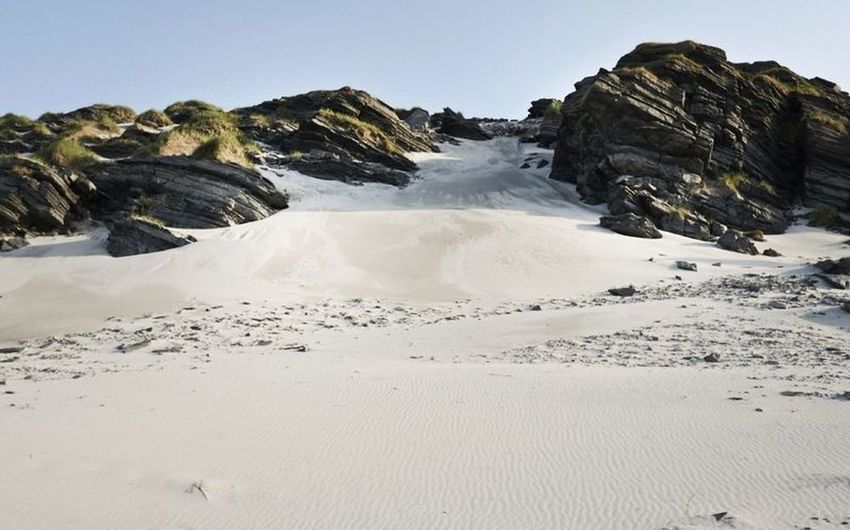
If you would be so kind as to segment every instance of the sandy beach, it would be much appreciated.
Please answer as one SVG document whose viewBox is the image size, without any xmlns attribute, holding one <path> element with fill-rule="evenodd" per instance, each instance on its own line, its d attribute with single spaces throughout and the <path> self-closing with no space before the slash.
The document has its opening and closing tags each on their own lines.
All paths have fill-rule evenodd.
<svg viewBox="0 0 850 530">
<path fill-rule="evenodd" d="M 412 155 L 421 168 L 415 181 L 403 190 L 378 184 L 351 186 L 266 167 L 264 174 L 292 195 L 292 208 L 257 222 L 221 229 L 188 231 L 200 242 L 166 252 L 116 259 L 105 254 L 103 228 L 70 237 L 44 237 L 0 259 L 0 480 L 0 528 L 353 528 L 810 529 L 846 528 L 850 521 L 850 315 L 838 309 L 850 296 L 813 280 L 811 262 L 850 254 L 845 236 L 799 225 L 758 245 L 782 253 L 776 258 L 730 253 L 713 244 L 666 233 L 660 241 L 624 237 L 598 227 L 600 208 L 583 205 L 570 185 L 547 180 L 548 169 L 519 169 L 524 161 L 551 160 L 553 152 L 500 139 L 441 146 L 443 152 Z M 634 297 L 612 297 L 608 288 L 635 286 Z M 681 260 L 697 264 L 696 272 L 676 268 Z"/>
</svg>

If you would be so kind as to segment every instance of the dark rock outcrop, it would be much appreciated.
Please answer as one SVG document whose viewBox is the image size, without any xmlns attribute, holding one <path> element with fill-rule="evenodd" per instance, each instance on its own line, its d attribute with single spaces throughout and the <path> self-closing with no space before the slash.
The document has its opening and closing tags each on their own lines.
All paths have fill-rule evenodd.
<svg viewBox="0 0 850 530">
<path fill-rule="evenodd" d="M 560 103 L 558 100 L 551 98 L 541 98 L 531 102 L 531 106 L 528 110 L 528 119 L 534 119 L 543 118 L 552 112 Z"/>
<path fill-rule="evenodd" d="M 620 234 L 633 237 L 653 239 L 661 238 L 662 235 L 653 222 L 646 217 L 638 215 L 634 213 L 625 213 L 619 215 L 605 216 L 600 219 L 601 226 Z"/>
<path fill-rule="evenodd" d="M 177 236 L 167 229 L 155 223 L 139 218 L 131 218 L 110 223 L 109 227 L 110 231 L 106 247 L 108 253 L 114 257 L 121 257 L 162 251 L 183 246 L 196 241 L 191 236 L 187 237 Z"/>
<path fill-rule="evenodd" d="M 274 147 L 297 163 L 295 169 L 312 176 L 354 182 L 380 182 L 402 184 L 409 180 L 410 174 L 403 178 L 397 172 L 413 172 L 417 167 L 404 153 L 435 150 L 428 136 L 416 132 L 402 120 L 390 106 L 365 92 L 347 88 L 334 91 L 317 91 L 295 96 L 281 98 L 233 111 L 238 118 L 240 128 L 246 136 Z"/>
<path fill-rule="evenodd" d="M 432 126 L 436 127 L 438 132 L 452 137 L 478 141 L 490 140 L 494 137 L 482 129 L 477 120 L 467 119 L 460 113 L 456 112 L 449 108 L 445 108 L 442 113 L 437 113 L 432 116 Z"/>
<path fill-rule="evenodd" d="M 627 286 L 629 287 L 613 288 L 608 290 L 609 294 L 620 297 L 631 297 L 635 295 L 637 291 L 633 286 Z"/>
<path fill-rule="evenodd" d="M 23 158 L 11 158 L 0 161 L 0 235 L 16 235 L 21 236 L 32 233 L 69 232 L 73 227 L 73 223 L 84 219 L 87 213 L 85 203 L 94 190 L 91 182 L 78 174 L 59 170 L 36 161 Z"/>
<path fill-rule="evenodd" d="M 718 244 L 721 248 L 735 252 L 752 255 L 758 255 L 759 253 L 755 245 L 746 235 L 739 231 L 730 228 L 718 241 Z"/>
<path fill-rule="evenodd" d="M 831 83 L 818 79 L 806 79 L 775 63 L 734 64 L 728 61 L 723 50 L 691 42 L 672 44 L 643 44 L 621 59 L 612 71 L 604 70 L 580 82 L 564 102 L 551 178 L 576 183 L 583 198 L 590 203 L 609 203 L 613 214 L 623 213 L 624 198 L 631 212 L 649 216 L 661 229 L 703 239 L 716 235 L 716 224 L 744 230 L 760 229 L 767 233 L 781 233 L 791 221 L 790 208 L 802 200 L 811 205 L 831 205 L 846 213 L 850 210 L 850 98 Z M 666 205 L 674 209 L 681 223 L 664 213 Z"/>
<path fill-rule="evenodd" d="M 419 133 L 426 133 L 430 131 L 430 113 L 427 111 L 419 107 L 415 107 L 411 109 L 396 109 L 396 113 L 410 128 L 412 130 Z"/>
<path fill-rule="evenodd" d="M 815 264 L 815 267 L 825 274 L 850 275 L 850 257 L 842 258 L 837 260 L 829 259 L 821 261 Z"/>
<path fill-rule="evenodd" d="M 258 173 L 240 166 L 184 157 L 141 157 L 121 160 L 101 166 L 90 175 L 99 192 L 99 198 L 93 208 L 97 217 L 108 220 L 122 218 L 131 213 L 149 216 L 168 226 L 179 228 L 213 228 L 259 220 L 287 207 L 288 197 Z"/>
<path fill-rule="evenodd" d="M 9 238 L 0 239 L 0 252 L 8 252 L 20 249 L 25 247 L 29 245 L 29 242 L 23 238 L 19 237 L 13 237 Z"/>
</svg>

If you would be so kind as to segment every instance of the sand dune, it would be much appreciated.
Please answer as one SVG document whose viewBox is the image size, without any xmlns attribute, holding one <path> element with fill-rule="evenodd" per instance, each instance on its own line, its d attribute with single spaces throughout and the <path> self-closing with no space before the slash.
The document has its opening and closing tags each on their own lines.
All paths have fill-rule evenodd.
<svg viewBox="0 0 850 530">
<path fill-rule="evenodd" d="M 293 194 L 293 208 L 258 223 L 194 233 L 200 243 L 162 253 L 113 260 L 102 252 L 103 232 L 41 240 L 0 260 L 0 344 L 22 348 L 0 366 L 0 483 L 0 528 L 416 528 L 743 529 L 842 528 L 850 519 L 850 410 L 842 392 L 850 391 L 847 357 L 848 317 L 835 308 L 842 295 L 805 283 L 806 263 L 820 256 L 847 255 L 840 236 L 800 226 L 765 242 L 786 257 L 742 256 L 672 234 L 653 242 L 618 236 L 597 227 L 599 210 L 579 203 L 572 187 L 547 181 L 545 169 L 518 169 L 526 156 L 548 158 L 552 154 L 500 139 L 416 156 L 421 178 L 403 190 L 375 185 L 356 187 L 268 170 L 269 177 Z M 639 296 L 624 300 L 607 296 L 606 288 L 638 285 Z M 677 271 L 675 261 L 697 262 L 698 272 Z M 702 360 L 713 352 L 721 362 Z"/>
</svg>

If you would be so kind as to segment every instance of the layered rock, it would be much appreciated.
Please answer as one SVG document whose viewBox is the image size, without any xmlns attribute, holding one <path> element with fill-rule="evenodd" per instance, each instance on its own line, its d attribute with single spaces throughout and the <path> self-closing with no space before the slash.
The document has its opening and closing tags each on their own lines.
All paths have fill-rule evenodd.
<svg viewBox="0 0 850 530">
<path fill-rule="evenodd" d="M 456 112 L 449 108 L 445 108 L 441 113 L 434 114 L 431 118 L 431 125 L 440 133 L 451 137 L 479 141 L 489 140 L 494 137 L 481 127 L 478 120 L 465 118 L 461 113 Z"/>
<path fill-rule="evenodd" d="M 592 203 L 608 203 L 613 215 L 632 213 L 650 218 L 659 228 L 703 239 L 723 234 L 722 225 L 777 234 L 790 224 L 790 208 L 801 200 L 811 205 L 828 204 L 847 212 L 850 207 L 850 137 L 847 133 L 850 98 L 828 82 L 802 78 L 775 63 L 734 64 L 728 61 L 723 50 L 690 42 L 674 44 L 643 44 L 621 59 L 613 71 L 604 70 L 576 84 L 576 90 L 564 100 L 551 178 L 576 183 L 583 198 Z"/>
<path fill-rule="evenodd" d="M 156 220 L 167 226 L 179 228 L 215 228 L 259 220 L 287 207 L 288 197 L 257 172 L 235 165 L 177 156 L 171 157 L 154 156 L 125 159 L 100 166 L 91 176 L 98 189 L 99 199 L 94 207 L 96 216 L 105 219 L 123 218 L 130 214 L 140 214 Z"/>
<path fill-rule="evenodd" d="M 162 251 L 187 245 L 196 241 L 190 236 L 186 237 L 176 235 L 156 222 L 142 218 L 129 218 L 110 223 L 106 248 L 108 253 L 114 257 L 121 257 Z"/>
<path fill-rule="evenodd" d="M 94 190 L 92 184 L 85 178 L 78 174 L 60 170 L 30 159 L 17 157 L 0 161 L 0 235 L 16 235 L 20 236 L 35 233 L 71 232 L 74 223 L 85 218 L 87 212 L 86 205 Z"/>
<path fill-rule="evenodd" d="M 235 110 L 240 128 L 248 137 L 268 145 L 288 156 L 290 164 L 299 171 L 312 176 L 355 182 L 380 182 L 402 185 L 408 182 L 416 166 L 404 153 L 435 150 L 427 135 L 415 132 L 390 106 L 364 92 L 345 87 L 335 91 L 320 91 L 268 101 L 255 106 Z"/>
</svg>

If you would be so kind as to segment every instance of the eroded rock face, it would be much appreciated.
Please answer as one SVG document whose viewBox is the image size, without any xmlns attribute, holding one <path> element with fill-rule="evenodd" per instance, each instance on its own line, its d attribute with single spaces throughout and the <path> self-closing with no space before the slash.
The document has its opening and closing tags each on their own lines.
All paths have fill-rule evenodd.
<svg viewBox="0 0 850 530">
<path fill-rule="evenodd" d="M 87 214 L 86 203 L 95 189 L 87 179 L 78 174 L 62 171 L 29 159 L 19 158 L 11 158 L 0 162 L 0 235 L 16 235 L 21 236 L 33 233 L 69 232 L 74 222 L 82 220 Z"/>
<path fill-rule="evenodd" d="M 410 177 L 401 178 L 397 172 L 413 172 L 417 167 L 404 153 L 436 150 L 427 134 L 414 131 L 390 106 L 365 92 L 347 88 L 334 91 L 320 91 L 268 101 L 255 106 L 232 111 L 240 118 L 240 128 L 249 137 L 267 144 L 290 156 L 296 164 L 296 169 L 311 176 L 355 182 L 379 182 L 404 184 Z"/>
<path fill-rule="evenodd" d="M 783 231 L 790 222 L 789 208 L 802 200 L 811 205 L 829 204 L 846 213 L 850 210 L 850 136 L 848 132 L 850 97 L 825 80 L 803 78 L 775 63 L 731 64 L 722 50 L 690 42 L 674 44 L 643 44 L 621 59 L 612 71 L 605 70 L 576 84 L 576 91 L 565 98 L 551 178 L 575 183 L 587 202 L 609 204 L 614 215 L 628 211 L 651 218 L 660 228 L 700 239 L 718 235 L 715 225 L 726 225 L 744 230 L 759 229 L 771 234 Z M 671 207 L 681 223 L 664 212 Z"/>
<path fill-rule="evenodd" d="M 96 216 L 107 220 L 123 218 L 131 212 L 151 217 L 168 226 L 179 228 L 213 228 L 259 220 L 287 207 L 289 198 L 258 173 L 240 166 L 183 157 L 167 157 L 158 156 L 126 159 L 103 165 L 91 174 L 99 192 L 99 199 L 93 208 Z"/>
</svg>

